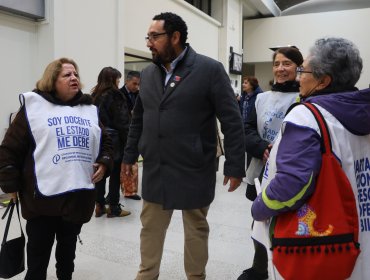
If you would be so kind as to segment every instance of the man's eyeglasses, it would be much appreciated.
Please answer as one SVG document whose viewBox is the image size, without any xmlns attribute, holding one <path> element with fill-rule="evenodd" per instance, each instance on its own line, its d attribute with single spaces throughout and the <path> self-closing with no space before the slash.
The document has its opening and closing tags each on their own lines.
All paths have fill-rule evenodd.
<svg viewBox="0 0 370 280">
<path fill-rule="evenodd" d="M 310 71 L 305 71 L 303 67 L 301 66 L 296 68 L 296 73 L 298 77 L 301 76 L 302 73 L 311 73 L 311 74 L 314 72 Z"/>
<path fill-rule="evenodd" d="M 150 41 L 151 42 L 156 41 L 159 36 L 166 35 L 167 33 L 168 32 L 163 32 L 161 33 L 157 33 L 147 34 L 149 35 L 145 37 L 146 42 Z"/>
</svg>

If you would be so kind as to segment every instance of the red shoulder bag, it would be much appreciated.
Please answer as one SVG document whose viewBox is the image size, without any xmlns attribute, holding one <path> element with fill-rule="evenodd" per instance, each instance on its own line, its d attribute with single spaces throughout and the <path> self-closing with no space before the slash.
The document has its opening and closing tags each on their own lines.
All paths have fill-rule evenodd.
<svg viewBox="0 0 370 280">
<path fill-rule="evenodd" d="M 326 122 L 318 109 L 313 104 L 303 103 L 313 113 L 320 127 L 323 151 L 321 169 L 317 179 L 315 191 L 308 201 L 299 210 L 287 212 L 277 216 L 272 238 L 273 264 L 285 280 L 309 280 L 328 279 L 339 280 L 349 278 L 354 268 L 356 260 L 360 252 L 358 240 L 359 225 L 355 197 L 351 185 L 338 160 L 332 152 L 331 141 Z"/>
</svg>

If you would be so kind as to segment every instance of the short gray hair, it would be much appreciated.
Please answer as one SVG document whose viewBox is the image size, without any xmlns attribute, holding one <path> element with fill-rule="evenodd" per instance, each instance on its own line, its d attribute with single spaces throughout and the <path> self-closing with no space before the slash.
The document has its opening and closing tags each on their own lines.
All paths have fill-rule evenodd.
<svg viewBox="0 0 370 280">
<path fill-rule="evenodd" d="M 360 53 L 357 47 L 349 40 L 342 38 L 329 37 L 319 39 L 315 42 L 314 46 L 310 48 L 308 58 L 308 63 L 311 69 L 313 75 L 317 80 L 325 75 L 329 75 L 332 79 L 331 84 L 325 89 L 334 92 L 349 90 L 355 86 L 360 77 L 363 66 L 362 58 L 360 57 Z"/>
<path fill-rule="evenodd" d="M 135 77 L 136 78 L 140 79 L 140 72 L 138 71 L 130 71 L 127 73 L 126 80 L 130 80 Z"/>
</svg>

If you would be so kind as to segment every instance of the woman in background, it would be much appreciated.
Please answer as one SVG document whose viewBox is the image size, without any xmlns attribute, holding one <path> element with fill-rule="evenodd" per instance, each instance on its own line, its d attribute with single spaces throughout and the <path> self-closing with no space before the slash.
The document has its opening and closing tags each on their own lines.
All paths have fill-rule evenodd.
<svg viewBox="0 0 370 280">
<path fill-rule="evenodd" d="M 263 92 L 259 85 L 257 78 L 253 76 L 247 76 L 243 77 L 242 89 L 243 91 L 238 101 L 239 101 L 239 105 L 241 113 L 244 126 L 244 128 L 246 128 L 248 117 L 248 116 L 254 107 L 257 96 L 259 93 Z M 251 161 L 252 157 L 250 154 L 246 153 L 246 171 Z M 254 188 L 254 186 L 250 186 L 248 183 L 247 188 L 247 193 L 249 188 Z"/>
<path fill-rule="evenodd" d="M 112 171 L 109 180 L 109 188 L 108 201 L 109 207 L 106 211 L 105 204 L 105 197 L 106 177 L 96 183 L 97 194 L 95 212 L 95 217 L 100 217 L 107 212 L 107 217 L 121 217 L 129 215 L 131 212 L 121 209 L 122 205 L 119 203 L 120 195 L 120 174 L 122 157 L 127 138 L 130 120 L 129 119 L 129 111 L 126 98 L 123 93 L 119 90 L 119 86 L 121 74 L 117 69 L 110 67 L 104 67 L 99 74 L 97 84 L 92 90 L 93 103 L 98 107 L 100 120 L 113 140 L 114 156 L 114 162 Z"/>
<path fill-rule="evenodd" d="M 257 78 L 253 76 L 244 76 L 243 78 L 242 89 L 243 91 L 238 101 L 239 101 L 239 105 L 244 125 L 247 121 L 247 118 L 249 114 L 254 106 L 256 98 L 259 93 L 263 92 L 259 85 Z"/>
</svg>

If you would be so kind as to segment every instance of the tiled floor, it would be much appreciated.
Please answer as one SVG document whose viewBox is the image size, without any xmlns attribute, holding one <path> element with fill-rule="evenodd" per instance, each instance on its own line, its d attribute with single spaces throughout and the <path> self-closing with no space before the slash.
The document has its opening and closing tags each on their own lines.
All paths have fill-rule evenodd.
<svg viewBox="0 0 370 280">
<path fill-rule="evenodd" d="M 74 280 L 130 280 L 134 279 L 140 262 L 139 245 L 141 201 L 129 200 L 121 197 L 121 203 L 125 205 L 125 209 L 129 210 L 133 213 L 126 217 L 109 219 L 104 216 L 99 218 L 92 217 L 91 221 L 83 226 L 81 236 L 83 245 L 78 244 L 77 248 L 75 265 Z M 232 280 L 237 278 L 243 270 L 249 267 L 252 262 L 254 250 L 250 235 L 250 227 L 251 223 L 250 210 L 251 203 L 244 196 L 246 186 L 244 182 L 234 193 L 228 193 L 227 188 L 222 185 L 223 178 L 221 169 L 217 176 L 216 197 L 209 210 L 208 219 L 210 225 L 209 252 L 209 259 L 207 267 L 207 280 Z M 175 211 L 167 234 L 164 253 L 161 266 L 160 280 L 179 280 L 186 279 L 183 267 L 183 232 L 181 212 Z M 53 255 L 49 263 L 48 279 L 57 279 L 55 275 L 55 260 Z M 0 220 L 0 236 L 2 237 L 5 222 Z M 17 230 L 15 220 L 12 224 L 12 232 Z M 11 279 L 24 279 L 23 273 Z M 0 209 L 0 216 L 4 210 Z"/>
</svg>

